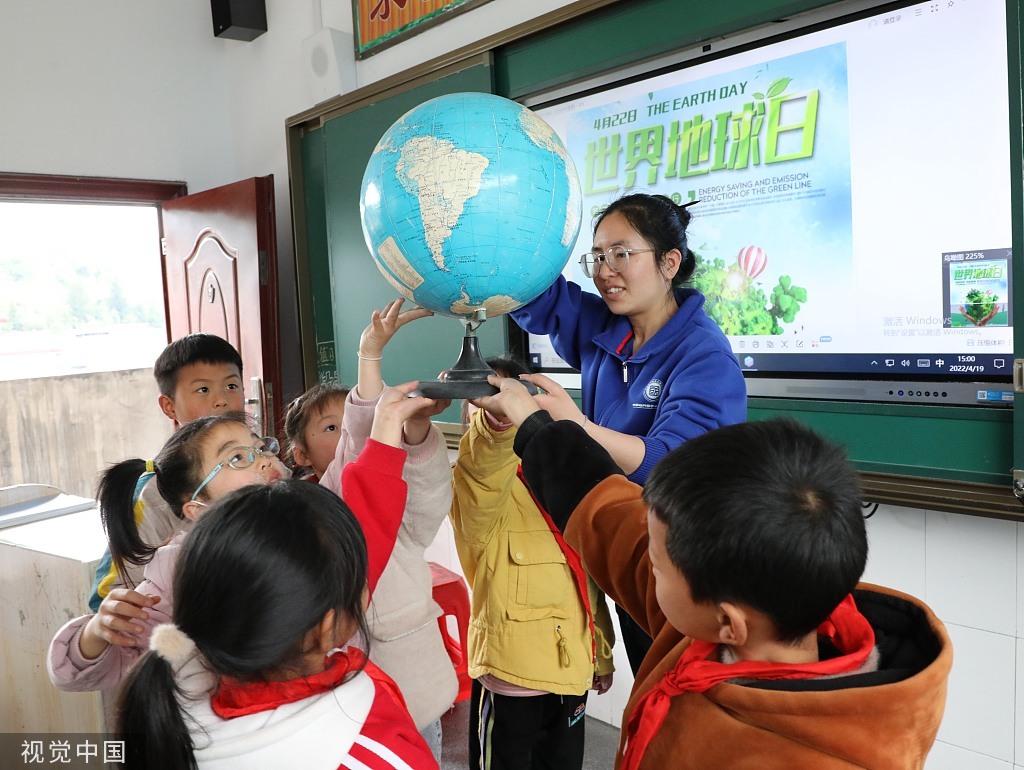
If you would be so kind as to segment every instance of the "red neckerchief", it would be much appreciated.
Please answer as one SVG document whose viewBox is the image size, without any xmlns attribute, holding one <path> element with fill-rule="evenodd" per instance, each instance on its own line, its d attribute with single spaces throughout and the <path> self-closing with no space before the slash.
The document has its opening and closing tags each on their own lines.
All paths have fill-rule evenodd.
<svg viewBox="0 0 1024 770">
<path fill-rule="evenodd" d="M 694 640 L 681 656 L 675 667 L 666 673 L 662 680 L 641 698 L 629 721 L 622 770 L 636 770 L 640 765 L 644 752 L 666 718 L 672 697 L 685 692 L 703 692 L 726 680 L 740 678 L 773 680 L 780 679 L 802 679 L 853 672 L 862 666 L 875 646 L 874 629 L 856 607 L 852 594 L 848 595 L 818 629 L 818 635 L 827 637 L 842 654 L 831 659 L 805 664 L 790 664 L 760 661 L 740 661 L 728 664 L 709 659 L 719 645 L 713 643 Z"/>
<path fill-rule="evenodd" d="M 587 616 L 592 644 L 592 662 L 596 665 L 597 655 L 596 651 L 597 645 L 593 614 L 590 603 L 587 576 L 582 564 L 579 554 L 566 543 L 562 534 L 533 492 L 526 481 L 521 464 L 517 468 L 517 476 L 526 488 L 538 510 L 550 529 L 558 546 L 566 558 L 569 569 L 572 574 L 580 597 Z"/>
<path fill-rule="evenodd" d="M 366 665 L 365 653 L 356 648 L 349 648 L 327 657 L 325 671 L 316 674 L 286 681 L 248 682 L 225 676 L 221 678 L 218 689 L 211 700 L 213 711 L 222 718 L 227 719 L 274 709 L 280 706 L 330 691 L 341 685 L 351 673 L 358 671 Z"/>
</svg>

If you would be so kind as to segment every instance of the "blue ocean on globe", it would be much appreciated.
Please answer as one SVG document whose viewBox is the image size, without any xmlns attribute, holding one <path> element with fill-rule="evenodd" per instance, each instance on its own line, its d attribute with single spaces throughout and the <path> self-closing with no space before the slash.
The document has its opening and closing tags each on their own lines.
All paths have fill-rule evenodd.
<svg viewBox="0 0 1024 770">
<path fill-rule="evenodd" d="M 436 313 L 467 318 L 483 308 L 488 318 L 512 311 L 544 292 L 564 268 L 579 231 L 582 215 L 580 186 L 575 166 L 556 132 L 536 114 L 514 101 L 484 93 L 455 93 L 430 100 L 404 114 L 380 139 L 367 165 L 361 186 L 360 211 L 365 240 L 381 272 L 399 294 Z"/>
</svg>

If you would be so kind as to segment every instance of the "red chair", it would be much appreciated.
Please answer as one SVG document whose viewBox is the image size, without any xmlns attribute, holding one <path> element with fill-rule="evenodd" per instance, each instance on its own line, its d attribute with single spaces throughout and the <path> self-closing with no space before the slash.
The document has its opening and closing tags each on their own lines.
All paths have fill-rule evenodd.
<svg viewBox="0 0 1024 770">
<path fill-rule="evenodd" d="M 455 703 L 469 699 L 471 692 L 471 680 L 468 674 L 467 644 L 470 613 L 470 603 L 469 592 L 465 582 L 458 574 L 434 562 L 429 562 L 432 576 L 432 597 L 442 610 L 442 615 L 437 618 L 443 642 L 455 669 L 459 684 L 459 689 Z M 453 639 L 449 631 L 448 616 L 454 616 L 458 629 L 459 639 Z"/>
</svg>

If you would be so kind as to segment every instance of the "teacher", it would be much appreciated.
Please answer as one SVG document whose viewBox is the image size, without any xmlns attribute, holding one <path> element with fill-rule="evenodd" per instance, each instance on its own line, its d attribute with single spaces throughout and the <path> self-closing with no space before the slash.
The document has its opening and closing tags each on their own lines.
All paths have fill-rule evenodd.
<svg viewBox="0 0 1024 770">
<path fill-rule="evenodd" d="M 510 315 L 526 332 L 549 335 L 556 353 L 582 374 L 582 412 L 563 388 L 539 374 L 526 377 L 546 391 L 537 400 L 554 418 L 577 420 L 609 453 L 630 479 L 642 485 L 655 465 L 668 452 L 689 439 L 716 428 L 746 420 L 746 390 L 743 376 L 726 336 L 703 310 L 704 296 L 686 285 L 695 270 L 695 258 L 687 245 L 688 205 L 678 206 L 664 195 L 636 193 L 621 197 L 609 205 L 596 220 L 592 250 L 580 256 L 582 272 L 593 280 L 599 296 L 560 276 L 543 294 Z M 619 609 L 623 638 L 634 674 L 650 643 L 649 637 Z"/>
</svg>

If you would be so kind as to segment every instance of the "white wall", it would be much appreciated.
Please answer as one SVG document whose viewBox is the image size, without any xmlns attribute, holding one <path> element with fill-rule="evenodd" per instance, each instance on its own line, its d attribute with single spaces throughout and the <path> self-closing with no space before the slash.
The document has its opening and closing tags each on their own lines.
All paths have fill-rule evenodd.
<svg viewBox="0 0 1024 770">
<path fill-rule="evenodd" d="M 267 0 L 269 32 L 250 43 L 214 38 L 208 0 L 36 0 L 29 2 L 4 1 L 0 31 L 0 171 L 185 180 L 193 192 L 251 176 L 276 175 L 279 250 L 284 266 L 291 265 L 292 245 L 284 127 L 286 119 L 314 105 L 301 43 L 322 25 L 352 32 L 350 0 Z M 910 509 L 882 508 L 870 521 L 872 551 L 867 578 L 916 594 L 930 603 L 949 626 L 956 650 L 946 715 L 929 768 L 1024 768 L 1024 673 L 1024 596 L 1024 524 Z M 570 0 L 494 0 L 355 65 L 358 85 L 364 86 L 465 44 L 568 4 Z M 613 692 L 591 710 L 617 723 L 629 677 L 622 674 Z M 293 356 L 295 346 L 284 340 L 284 350 Z"/>
<path fill-rule="evenodd" d="M 865 580 L 891 586 L 924 599 L 945 623 L 953 642 L 954 656 L 944 720 L 928 762 L 928 770 L 1010 770 L 1024 767 L 1024 668 L 1018 662 L 1024 663 L 1024 523 L 905 508 L 881 507 L 869 521 L 870 553 Z"/>
<path fill-rule="evenodd" d="M 0 164 L 0 171 L 138 178 L 185 181 L 192 193 L 245 178 L 274 174 L 282 303 L 282 353 L 287 385 L 300 371 L 285 131 L 285 120 L 316 105 L 301 43 L 324 26 L 352 33 L 351 0 L 266 0 L 269 31 L 251 42 L 215 38 L 209 0 L 101 0 L 85 3 L 69 0 L 4 1 L 0 18 Z M 493 0 L 355 65 L 358 85 L 363 86 L 558 7 L 572 0 Z"/>
</svg>

